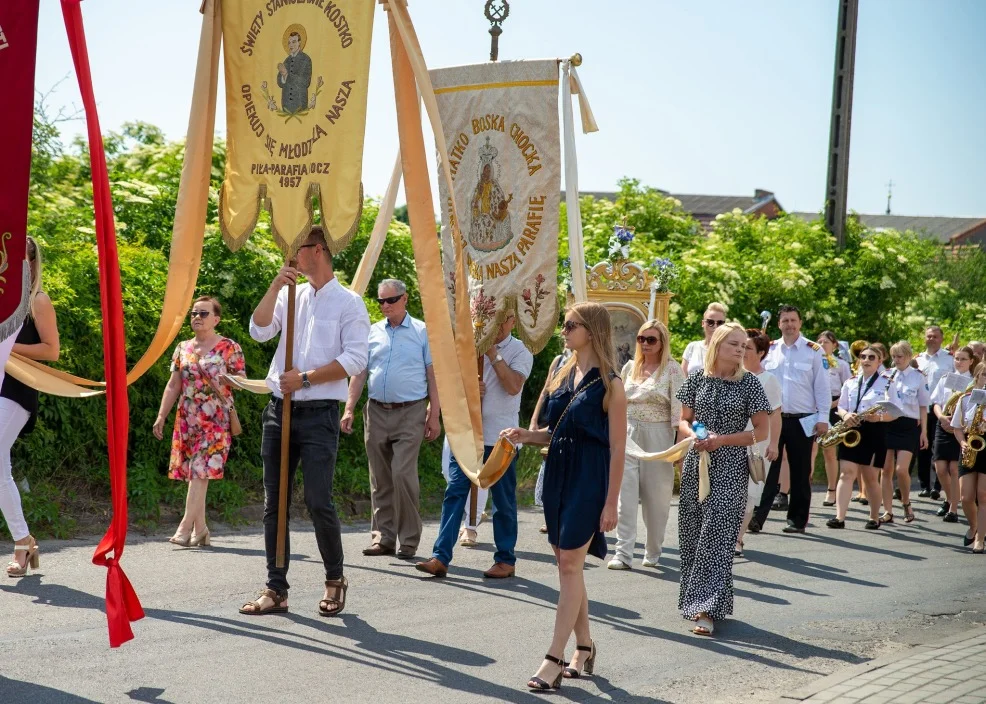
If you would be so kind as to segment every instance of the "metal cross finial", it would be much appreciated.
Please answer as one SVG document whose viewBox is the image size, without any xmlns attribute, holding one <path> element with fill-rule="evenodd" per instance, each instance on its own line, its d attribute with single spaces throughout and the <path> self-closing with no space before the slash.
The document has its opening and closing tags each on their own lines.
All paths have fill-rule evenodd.
<svg viewBox="0 0 986 704">
<path fill-rule="evenodd" d="M 497 61 L 498 57 L 498 39 L 502 31 L 501 24 L 509 15 L 509 2 L 506 0 L 487 0 L 485 7 L 485 15 L 491 24 L 489 31 L 491 38 L 491 44 L 490 61 Z"/>
</svg>

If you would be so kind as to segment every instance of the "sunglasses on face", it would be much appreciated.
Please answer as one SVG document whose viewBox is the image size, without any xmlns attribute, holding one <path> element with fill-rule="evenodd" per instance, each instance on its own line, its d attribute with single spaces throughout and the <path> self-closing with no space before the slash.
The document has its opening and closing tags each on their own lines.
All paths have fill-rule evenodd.
<svg viewBox="0 0 986 704">
<path fill-rule="evenodd" d="M 194 310 L 190 312 L 190 316 L 192 319 L 199 318 L 206 318 L 210 315 L 210 311 L 194 311 Z"/>
<path fill-rule="evenodd" d="M 878 359 L 878 356 L 874 354 L 864 354 L 859 356 L 860 361 L 874 361 Z"/>
<path fill-rule="evenodd" d="M 377 298 L 378 305 L 389 304 L 394 304 L 398 302 L 402 298 L 404 294 L 400 294 L 400 295 L 383 298 Z"/>
<path fill-rule="evenodd" d="M 569 333 L 576 329 L 580 327 L 586 327 L 581 323 L 576 321 L 568 320 L 563 323 L 562 328 L 564 332 Z"/>
<path fill-rule="evenodd" d="M 643 344 L 654 345 L 659 342 L 659 338 L 652 336 L 648 336 L 638 335 L 636 339 L 637 343 L 643 345 Z"/>
<path fill-rule="evenodd" d="M 705 325 L 711 327 L 718 327 L 724 324 L 726 320 L 719 320 L 705 319 L 704 322 Z"/>
</svg>

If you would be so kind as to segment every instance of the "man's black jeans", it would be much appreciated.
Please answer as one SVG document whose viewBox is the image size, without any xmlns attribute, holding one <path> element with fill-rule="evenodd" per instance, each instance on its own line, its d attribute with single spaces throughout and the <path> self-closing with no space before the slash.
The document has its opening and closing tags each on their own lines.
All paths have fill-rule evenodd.
<svg viewBox="0 0 986 704">
<path fill-rule="evenodd" d="M 289 459 L 289 487 L 293 487 L 296 469 L 300 463 L 303 476 L 305 504 L 314 524 L 316 540 L 324 564 L 326 581 L 340 579 L 343 575 L 343 551 L 341 539 L 341 526 L 333 500 L 333 479 L 337 453 L 340 422 L 339 401 L 295 402 L 292 408 Z M 282 594 L 288 591 L 287 575 L 290 558 L 290 534 L 288 530 L 285 551 L 285 567 L 276 568 L 276 544 L 281 444 L 282 401 L 274 398 L 263 411 L 262 455 L 264 470 L 265 505 L 263 518 L 268 576 L 267 587 Z M 290 522 L 290 499 L 287 518 Z"/>
</svg>

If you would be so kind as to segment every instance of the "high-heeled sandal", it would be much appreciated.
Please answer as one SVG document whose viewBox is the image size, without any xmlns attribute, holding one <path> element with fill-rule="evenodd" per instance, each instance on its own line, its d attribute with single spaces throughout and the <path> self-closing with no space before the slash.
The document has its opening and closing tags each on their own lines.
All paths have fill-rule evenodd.
<svg viewBox="0 0 986 704">
<path fill-rule="evenodd" d="M 552 689 L 559 689 L 561 686 L 564 670 L 570 664 L 547 653 L 543 658 L 560 666 L 561 668 L 555 680 L 550 684 L 543 679 L 537 676 L 533 676 L 528 680 L 527 685 L 530 689 L 544 691 Z"/>
<path fill-rule="evenodd" d="M 207 527 L 204 532 L 200 534 L 193 534 L 189 540 L 188 546 L 193 547 L 201 546 L 206 547 L 211 546 L 210 533 L 209 529 Z"/>
<path fill-rule="evenodd" d="M 826 500 L 823 501 L 822 505 L 826 507 L 836 506 L 836 500 L 828 501 L 828 495 L 830 494 L 834 496 L 837 490 L 833 488 L 828 488 L 826 495 Z"/>
<path fill-rule="evenodd" d="M 15 558 L 17 552 L 26 552 L 25 560 L 23 567 L 17 560 L 9 562 L 6 567 L 7 576 L 11 578 L 16 578 L 26 576 L 29 567 L 36 570 L 40 567 L 39 550 L 39 546 L 34 538 L 31 536 L 31 542 L 22 545 L 14 544 Z"/>
<path fill-rule="evenodd" d="M 887 510 L 880 515 L 879 520 L 880 523 L 891 524 L 894 522 L 894 517 L 892 513 Z"/>
<path fill-rule="evenodd" d="M 915 515 L 910 502 L 902 505 L 905 512 L 905 522 L 908 523 L 915 521 Z"/>
<path fill-rule="evenodd" d="M 177 533 L 170 538 L 168 542 L 172 544 L 177 545 L 181 547 L 189 547 L 191 542 L 191 533 L 184 535 Z"/>
<path fill-rule="evenodd" d="M 589 656 L 582 665 L 582 672 L 572 667 L 565 667 L 562 675 L 566 678 L 575 679 L 579 678 L 582 674 L 588 675 L 592 675 L 594 670 L 594 665 L 597 652 L 595 643 L 592 640 L 590 646 L 576 645 L 577 651 L 590 652 Z"/>
</svg>

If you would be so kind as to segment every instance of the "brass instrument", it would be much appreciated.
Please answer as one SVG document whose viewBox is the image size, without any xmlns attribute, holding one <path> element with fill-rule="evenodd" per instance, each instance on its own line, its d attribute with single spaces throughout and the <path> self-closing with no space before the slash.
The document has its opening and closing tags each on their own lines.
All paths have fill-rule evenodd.
<svg viewBox="0 0 986 704">
<path fill-rule="evenodd" d="M 850 427 L 846 420 L 842 420 L 835 424 L 827 431 L 817 438 L 817 443 L 820 447 L 825 448 L 842 444 L 850 448 L 855 447 L 861 442 L 861 432 L 854 427 Z M 857 418 L 861 421 L 870 419 L 875 416 L 890 412 L 892 404 L 888 402 L 879 402 L 865 411 L 857 414 Z"/>
<path fill-rule="evenodd" d="M 986 433 L 986 426 L 983 421 L 983 416 L 984 406 L 980 403 L 976 409 L 966 435 L 966 447 L 962 452 L 960 458 L 961 467 L 972 468 L 976 463 L 976 459 L 979 452 L 986 448 L 986 439 L 983 438 Z"/>
<path fill-rule="evenodd" d="M 849 347 L 849 351 L 851 359 L 850 365 L 853 376 L 857 375 L 859 371 L 859 366 L 858 355 L 869 343 L 864 340 L 855 340 Z"/>
<path fill-rule="evenodd" d="M 943 415 L 950 417 L 952 416 L 960 398 L 970 392 L 973 386 L 972 381 L 966 388 L 966 389 L 954 392 L 947 400 L 943 407 Z"/>
</svg>

